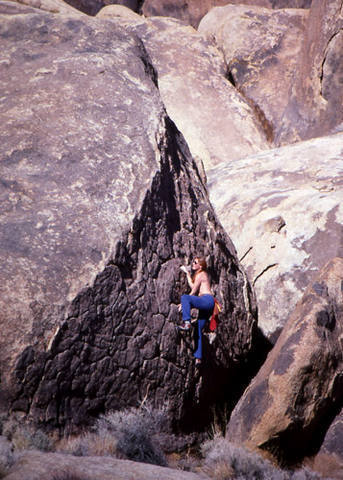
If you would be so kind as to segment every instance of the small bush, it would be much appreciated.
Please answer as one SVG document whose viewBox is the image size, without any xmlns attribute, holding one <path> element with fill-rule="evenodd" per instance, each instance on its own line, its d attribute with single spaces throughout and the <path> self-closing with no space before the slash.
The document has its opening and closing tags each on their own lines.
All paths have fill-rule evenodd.
<svg viewBox="0 0 343 480">
<path fill-rule="evenodd" d="M 118 457 L 117 440 L 113 435 L 105 432 L 103 436 L 96 433 L 87 433 L 79 436 L 61 440 L 56 447 L 56 451 L 63 453 L 68 453 L 77 456 L 109 456 Z"/>
<path fill-rule="evenodd" d="M 193 472 L 197 473 L 197 472 L 201 471 L 201 460 L 198 456 L 191 453 L 186 453 L 176 453 L 168 455 L 168 466 L 173 469 L 180 470 L 188 472 Z"/>
<path fill-rule="evenodd" d="M 6 474 L 9 467 L 14 463 L 15 459 L 13 451 L 13 446 L 4 436 L 0 436 L 0 479 L 4 477 Z"/>
<path fill-rule="evenodd" d="M 148 463 L 165 466 L 167 462 L 158 440 L 161 430 L 166 429 L 168 424 L 166 415 L 164 411 L 154 409 L 149 406 L 145 406 L 140 408 L 134 408 L 118 412 L 114 412 L 101 416 L 94 427 L 94 431 L 83 435 L 65 440 L 61 440 L 56 448 L 58 452 L 69 453 L 79 456 L 88 456 L 92 455 L 101 456 L 112 456 L 117 458 L 128 459 L 139 462 Z"/>
<path fill-rule="evenodd" d="M 202 447 L 202 452 L 205 459 L 203 469 L 213 480 L 288 480 L 289 476 L 284 472 L 272 466 L 272 464 L 256 454 L 251 453 L 240 447 L 234 446 L 222 437 L 217 436 L 212 440 L 205 442 Z"/>
<path fill-rule="evenodd" d="M 167 464 L 166 459 L 156 437 L 160 431 L 166 428 L 167 422 L 166 416 L 164 411 L 154 409 L 149 406 L 110 413 L 100 418 L 97 423 L 97 434 L 101 436 L 111 433 L 117 438 L 117 450 L 126 458 L 135 461 L 163 466 Z"/>
<path fill-rule="evenodd" d="M 303 468 L 298 470 L 290 474 L 290 480 L 326 480 L 318 474 L 312 471 L 305 467 Z"/>
<path fill-rule="evenodd" d="M 203 468 L 204 472 L 213 480 L 325 480 L 316 473 L 305 467 L 294 471 L 288 471 L 279 469 L 263 458 L 255 453 L 249 452 L 244 448 L 235 446 L 231 444 L 221 436 L 217 435 L 214 439 L 206 442 L 202 445 L 202 452 L 204 457 Z"/>
<path fill-rule="evenodd" d="M 36 429 L 32 426 L 24 424 L 10 418 L 3 426 L 3 435 L 12 442 L 13 445 L 16 450 L 27 450 L 34 449 L 46 452 L 47 451 L 51 451 L 53 447 L 53 443 L 46 433 Z"/>
</svg>

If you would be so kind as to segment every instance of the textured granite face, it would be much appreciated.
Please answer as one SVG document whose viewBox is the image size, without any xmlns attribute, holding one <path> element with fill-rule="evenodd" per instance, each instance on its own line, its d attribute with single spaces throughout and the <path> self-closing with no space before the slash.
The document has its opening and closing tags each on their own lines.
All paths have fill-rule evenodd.
<svg viewBox="0 0 343 480">
<path fill-rule="evenodd" d="M 209 39 L 214 39 L 219 50 L 223 51 L 228 74 L 236 88 L 255 111 L 263 126 L 269 141 L 273 142 L 278 135 L 282 117 L 286 106 L 289 100 L 289 93 L 298 69 L 298 57 L 300 53 L 308 14 L 308 10 L 300 9 L 283 9 L 275 10 L 249 5 L 228 5 L 224 7 L 212 9 L 201 21 L 198 30 Z"/>
<path fill-rule="evenodd" d="M 3 96 L 0 114 L 2 128 L 1 163 L 1 344 L 2 394 L 7 394 L 12 409 L 28 414 L 38 423 L 69 432 L 76 430 L 104 411 L 136 406 L 146 397 L 155 405 L 167 404 L 171 418 L 182 428 L 208 423 L 212 405 L 226 397 L 235 399 L 245 380 L 240 369 L 245 368 L 253 345 L 256 322 L 256 309 L 250 285 L 238 262 L 233 245 L 216 218 L 197 168 L 181 135 L 166 114 L 157 87 L 157 76 L 145 48 L 137 36 L 112 23 L 86 17 L 55 16 L 12 3 L 2 2 L 0 27 L 2 75 L 0 79 Z M 181 321 L 177 306 L 181 293 L 187 292 L 186 280 L 178 268 L 197 252 L 207 254 L 215 291 L 224 305 L 218 338 L 211 346 L 205 339 L 206 364 L 201 372 L 196 373 L 192 358 L 193 337 L 178 335 L 175 325 Z"/>
<path fill-rule="evenodd" d="M 208 173 L 208 183 L 211 199 L 222 224 L 230 235 L 237 249 L 238 255 L 242 262 L 255 289 L 259 308 L 259 325 L 265 335 L 274 342 L 306 288 L 320 269 L 334 256 L 343 256 L 343 209 L 343 163 L 342 159 L 343 143 L 343 134 L 337 134 L 280 148 L 233 162 L 219 165 Z"/>
<path fill-rule="evenodd" d="M 333 420 L 326 433 L 319 451 L 313 460 L 313 468 L 324 476 L 340 479 L 343 474 L 343 422 L 342 407 L 339 411 L 333 411 L 332 414 Z"/>
<path fill-rule="evenodd" d="M 134 18 L 124 14 L 118 19 L 118 11 L 113 11 L 113 22 L 119 25 L 123 25 L 139 37 L 145 46 L 158 75 L 158 83 L 160 94 L 169 116 L 183 134 L 200 170 L 205 170 L 202 178 L 206 178 L 206 170 L 223 161 L 234 160 L 267 149 L 270 145 L 259 117 L 256 112 L 226 78 L 226 68 L 222 55 L 213 45 L 211 41 L 207 40 L 192 28 L 175 19 L 157 17 L 144 20 L 136 14 Z M 111 6 L 100 11 L 98 16 L 110 18 Z"/>
<path fill-rule="evenodd" d="M 324 440 L 320 451 L 324 453 L 331 454 L 335 454 L 343 461 L 342 443 L 343 427 L 343 416 L 341 410 L 331 425 L 326 435 Z"/>
<path fill-rule="evenodd" d="M 335 258 L 325 266 L 306 291 L 290 318 L 263 366 L 247 389 L 235 408 L 228 425 L 227 438 L 234 443 L 243 444 L 250 448 L 267 453 L 283 464 L 293 465 L 306 456 L 310 456 L 317 452 L 325 433 L 331 424 L 334 414 L 343 406 L 343 381 L 341 372 L 343 363 L 342 344 L 342 331 L 343 299 L 342 294 L 343 258 Z"/>
<path fill-rule="evenodd" d="M 1 85 L 4 96 L 1 106 L 2 132 L 2 156 L 1 169 L 2 191 L 1 254 L 2 314 L 6 318 L 16 317 L 17 326 L 25 332 L 33 327 L 34 318 L 40 319 L 42 309 L 51 309 L 50 315 L 45 315 L 45 322 L 49 323 L 49 316 L 61 313 L 66 300 L 71 301 L 82 288 L 93 281 L 97 273 L 103 268 L 122 232 L 129 229 L 137 207 L 142 204 L 146 192 L 158 167 L 156 155 L 158 130 L 163 110 L 154 82 L 153 70 L 147 74 L 149 66 L 143 45 L 118 28 L 111 39 L 99 22 L 67 17 L 63 19 L 39 12 L 22 16 L 9 13 L 2 14 L 1 35 L 3 45 Z M 14 331 L 8 346 L 14 346 L 20 340 Z M 3 7 L 13 9 L 13 4 L 2 3 Z M 17 7 L 18 13 L 25 12 L 26 7 Z M 136 102 L 141 97 L 146 109 Z"/>
<path fill-rule="evenodd" d="M 306 28 L 304 40 L 299 58 L 298 66 L 290 94 L 289 100 L 283 116 L 277 141 L 282 144 L 315 137 L 342 130 L 343 115 L 342 104 L 342 59 L 341 55 L 342 41 L 342 30 L 343 20 L 341 0 L 313 0 Z"/>
<path fill-rule="evenodd" d="M 244 4 L 253 5 L 276 9 L 281 8 L 309 8 L 311 4 L 311 0 L 172 0 L 145 0 L 143 3 L 142 10 L 143 14 L 148 17 L 153 16 L 167 16 L 176 18 L 181 20 L 187 24 L 189 24 L 196 28 L 203 17 L 213 8 L 223 6 L 230 4 Z"/>
</svg>

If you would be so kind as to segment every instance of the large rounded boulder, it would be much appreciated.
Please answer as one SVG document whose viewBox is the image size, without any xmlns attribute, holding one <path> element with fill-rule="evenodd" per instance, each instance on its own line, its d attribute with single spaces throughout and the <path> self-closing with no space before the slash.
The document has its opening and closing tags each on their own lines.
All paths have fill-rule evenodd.
<svg viewBox="0 0 343 480">
<path fill-rule="evenodd" d="M 231 441 L 266 454 L 284 464 L 295 465 L 306 456 L 311 456 L 318 451 L 325 434 L 337 413 L 343 406 L 343 380 L 342 376 L 343 358 L 342 340 L 343 326 L 343 301 L 342 294 L 343 258 L 335 258 L 326 265 L 308 288 L 290 318 L 276 344 L 269 354 L 266 361 L 239 401 L 230 419 L 227 431 L 227 439 Z"/>
<path fill-rule="evenodd" d="M 4 96 L 0 108 L 2 130 L 1 155 L 1 313 L 2 332 L 0 349 L 1 397 L 12 409 L 28 415 L 36 422 L 65 431 L 73 431 L 90 422 L 101 412 L 135 406 L 146 398 L 156 406 L 166 405 L 174 423 L 184 428 L 197 422 L 199 428 L 209 420 L 211 406 L 222 398 L 234 397 L 242 386 L 241 377 L 253 345 L 256 317 L 254 298 L 248 281 L 237 259 L 233 245 L 215 216 L 205 188 L 184 139 L 166 113 L 157 88 L 157 76 L 143 43 L 131 32 L 113 23 L 84 16 L 52 15 L 11 2 L 1 2 L 0 26 L 2 72 L 0 80 Z M 180 295 L 188 290 L 180 268 L 195 252 L 207 255 L 215 291 L 224 308 L 216 342 L 205 344 L 205 363 L 202 371 L 196 373 L 192 355 L 193 337 L 178 334 Z"/>
<path fill-rule="evenodd" d="M 342 4 L 340 0 L 313 0 L 302 46 L 298 61 L 298 66 L 287 105 L 283 116 L 277 141 L 279 144 L 283 144 L 324 135 L 342 129 L 343 114 L 342 101 L 343 92 L 342 87 L 343 64 L 342 60 L 343 30 Z"/>
<path fill-rule="evenodd" d="M 298 302 L 318 271 L 334 256 L 343 256 L 343 235 L 342 231 L 343 217 L 343 190 L 342 186 L 343 168 L 342 154 L 343 134 L 336 134 L 272 150 L 232 162 L 222 163 L 208 173 L 208 182 L 211 199 L 222 223 L 233 240 L 240 258 L 256 291 L 259 311 L 259 326 L 267 337 L 274 342 Z"/>
<path fill-rule="evenodd" d="M 311 463 L 313 468 L 324 476 L 329 478 L 338 479 L 342 478 L 343 474 L 343 409 L 341 409 L 330 426 L 324 437 L 321 447 L 317 455 L 312 459 Z M 333 415 L 336 413 L 332 411 Z"/>
<path fill-rule="evenodd" d="M 145 16 L 167 16 L 176 18 L 197 28 L 202 18 L 214 7 L 219 7 L 231 4 L 253 5 L 275 9 L 284 8 L 309 8 L 312 0 L 172 0 L 144 0 L 142 7 L 142 11 Z"/>
<path fill-rule="evenodd" d="M 214 39 L 219 49 L 223 51 L 229 77 L 234 85 L 258 114 L 270 141 L 274 141 L 279 133 L 282 116 L 289 100 L 289 93 L 298 70 L 298 59 L 301 49 L 309 10 L 299 9 L 284 9 L 274 10 L 251 5 L 228 5 L 224 7 L 213 8 L 201 21 L 198 30 L 209 39 Z"/>
<path fill-rule="evenodd" d="M 144 20 L 137 15 L 131 18 L 123 14 L 120 18 L 113 12 L 112 21 L 118 25 L 124 25 L 142 40 L 157 73 L 159 90 L 168 114 L 184 137 L 204 179 L 206 178 L 206 171 L 220 162 L 237 159 L 270 148 L 264 127 L 257 112 L 233 86 L 226 77 L 226 67 L 221 54 L 213 45 L 195 30 L 175 19 L 158 17 Z M 107 6 L 97 16 L 111 18 L 112 6 Z"/>
</svg>

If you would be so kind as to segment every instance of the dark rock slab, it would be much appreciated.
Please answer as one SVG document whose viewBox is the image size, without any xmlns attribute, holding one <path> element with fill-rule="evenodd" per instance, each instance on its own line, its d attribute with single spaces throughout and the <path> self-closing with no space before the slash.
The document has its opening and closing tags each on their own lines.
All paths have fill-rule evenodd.
<svg viewBox="0 0 343 480">
<path fill-rule="evenodd" d="M 29 415 L 35 422 L 65 431 L 73 431 L 88 423 L 101 412 L 135 406 L 145 398 L 156 406 L 167 404 L 174 423 L 185 429 L 196 423 L 199 428 L 208 422 L 212 404 L 224 399 L 233 402 L 246 379 L 242 374 L 253 346 L 256 317 L 254 298 L 249 284 L 237 260 L 234 247 L 216 218 L 196 166 L 182 137 L 165 113 L 156 84 L 156 74 L 141 40 L 117 25 L 86 17 L 55 16 L 38 11 L 26 13 L 28 7 L 2 2 L 0 25 L 2 74 L 0 80 L 4 94 L 0 115 L 2 128 L 1 201 L 1 346 L 2 392 L 10 397 L 11 408 Z M 206 362 L 202 371 L 196 373 L 192 358 L 193 339 L 178 335 L 175 326 L 180 320 L 177 306 L 180 294 L 188 290 L 178 267 L 196 252 L 207 254 L 216 293 L 223 303 L 224 309 L 217 339 L 212 345 L 206 343 Z"/>
<path fill-rule="evenodd" d="M 335 258 L 325 266 L 303 296 L 262 368 L 247 389 L 233 412 L 228 426 L 227 435 L 228 440 L 268 454 L 284 464 L 295 464 L 306 456 L 310 456 L 318 450 L 330 425 L 343 405 L 343 386 L 342 367 L 343 363 L 342 344 L 342 319 L 343 313 L 342 294 L 343 258 Z"/>
</svg>

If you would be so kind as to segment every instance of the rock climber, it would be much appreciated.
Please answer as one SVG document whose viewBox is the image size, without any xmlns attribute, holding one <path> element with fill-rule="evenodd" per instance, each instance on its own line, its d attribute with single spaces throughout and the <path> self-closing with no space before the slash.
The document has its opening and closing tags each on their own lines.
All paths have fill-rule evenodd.
<svg viewBox="0 0 343 480">
<path fill-rule="evenodd" d="M 187 280 L 191 291 L 189 295 L 182 295 L 180 308 L 182 311 L 183 324 L 177 328 L 181 330 L 186 331 L 190 331 L 191 327 L 191 308 L 195 308 L 199 311 L 197 323 L 196 342 L 196 349 L 194 353 L 194 356 L 196 360 L 196 365 L 199 366 L 202 360 L 202 333 L 207 321 L 209 321 L 212 314 L 215 303 L 214 297 L 211 288 L 209 276 L 207 270 L 206 258 L 198 256 L 194 258 L 191 265 L 192 275 L 184 265 L 179 268 L 187 275 Z"/>
</svg>

